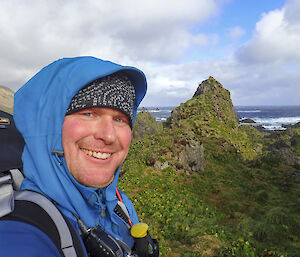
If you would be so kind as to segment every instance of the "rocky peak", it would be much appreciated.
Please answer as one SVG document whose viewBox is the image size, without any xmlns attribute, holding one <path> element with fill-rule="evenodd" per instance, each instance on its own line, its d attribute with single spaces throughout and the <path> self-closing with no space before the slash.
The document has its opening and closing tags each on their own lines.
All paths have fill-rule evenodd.
<svg viewBox="0 0 300 257">
<path fill-rule="evenodd" d="M 243 158 L 248 158 L 250 159 L 257 155 L 261 148 L 259 141 L 260 136 L 258 131 L 254 128 L 249 126 L 244 127 L 244 126 L 239 127 L 238 119 L 230 97 L 230 92 L 226 89 L 217 81 L 212 77 L 210 77 L 200 84 L 193 98 L 184 103 L 181 103 L 179 107 L 174 108 L 170 117 L 167 122 L 167 126 L 176 130 L 178 129 L 184 132 L 187 138 L 200 140 L 199 139 L 207 140 L 204 138 L 218 138 L 218 140 L 223 140 L 229 145 L 234 147 L 236 151 L 242 154 Z M 185 160 L 184 156 L 192 156 L 192 154 L 188 151 L 197 149 L 201 150 L 200 147 L 185 149 L 188 153 L 181 156 L 181 160 Z M 257 142 L 251 141 L 248 136 L 248 132 L 253 138 L 257 138 Z M 194 167 L 195 161 L 189 165 Z M 198 158 L 201 154 L 197 153 Z"/>
<path fill-rule="evenodd" d="M 203 81 L 198 87 L 194 95 L 190 100 L 185 103 L 181 104 L 180 107 L 173 109 L 171 118 L 170 122 L 174 124 L 182 120 L 188 120 L 192 119 L 196 120 L 196 123 L 200 125 L 200 123 L 212 127 L 213 124 L 221 122 L 222 123 L 233 128 L 238 126 L 238 119 L 233 106 L 230 96 L 230 92 L 227 90 L 217 81 L 211 76 L 208 79 Z"/>
<path fill-rule="evenodd" d="M 196 91 L 193 96 L 194 97 L 196 97 L 206 93 L 211 93 L 215 94 L 222 89 L 224 90 L 224 89 L 221 84 L 217 81 L 211 76 L 208 79 L 203 81 L 198 87 Z"/>
</svg>

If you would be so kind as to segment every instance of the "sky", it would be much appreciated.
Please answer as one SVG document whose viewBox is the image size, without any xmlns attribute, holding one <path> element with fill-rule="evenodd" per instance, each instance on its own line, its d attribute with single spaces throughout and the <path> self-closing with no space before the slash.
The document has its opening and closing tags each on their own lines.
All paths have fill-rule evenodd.
<svg viewBox="0 0 300 257">
<path fill-rule="evenodd" d="M 176 106 L 190 99 L 202 81 L 212 76 L 230 91 L 233 105 L 300 105 L 300 0 L 134 0 L 0 0 L 0 85 L 6 86 L 15 91 L 45 66 L 54 61 L 63 57 L 92 56 L 126 65 L 137 67 L 145 73 L 148 83 L 148 92 L 141 106 Z"/>
</svg>

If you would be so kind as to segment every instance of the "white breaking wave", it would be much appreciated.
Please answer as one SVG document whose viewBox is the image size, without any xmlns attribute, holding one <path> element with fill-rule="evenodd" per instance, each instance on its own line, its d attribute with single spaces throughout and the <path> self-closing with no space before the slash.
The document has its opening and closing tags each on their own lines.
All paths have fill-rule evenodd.
<svg viewBox="0 0 300 257">
<path fill-rule="evenodd" d="M 239 110 L 236 112 L 240 113 L 242 112 L 245 113 L 258 113 L 262 111 L 260 110 Z"/>
<path fill-rule="evenodd" d="M 166 121 L 166 118 L 156 118 L 157 121 Z"/>
<path fill-rule="evenodd" d="M 281 126 L 279 124 L 278 126 L 272 125 L 263 125 L 263 127 L 267 130 L 284 130 L 286 129 Z"/>
<path fill-rule="evenodd" d="M 288 117 L 270 118 L 263 118 L 253 117 L 255 118 L 251 118 L 256 122 L 255 126 L 260 125 L 262 125 L 265 129 L 270 130 L 285 130 L 285 128 L 281 125 L 290 125 L 295 124 L 298 122 L 300 122 L 300 117 Z"/>
<path fill-rule="evenodd" d="M 147 110 L 151 113 L 157 113 L 162 112 L 162 110 Z"/>
<path fill-rule="evenodd" d="M 270 124 L 293 124 L 299 122 L 300 122 L 300 117 L 288 117 L 270 118 L 262 118 L 256 117 L 252 118 L 256 123 Z"/>
</svg>

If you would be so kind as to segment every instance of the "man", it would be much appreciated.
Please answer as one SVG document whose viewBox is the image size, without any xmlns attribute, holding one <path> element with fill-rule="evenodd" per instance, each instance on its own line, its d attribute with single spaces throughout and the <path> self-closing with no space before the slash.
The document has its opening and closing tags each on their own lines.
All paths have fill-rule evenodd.
<svg viewBox="0 0 300 257">
<path fill-rule="evenodd" d="M 15 122 L 25 141 L 25 145 L 22 157 L 25 176 L 21 189 L 37 192 L 55 203 L 56 207 L 65 215 L 76 230 L 80 231 L 79 220 L 88 228 L 94 228 L 98 226 L 105 230 L 108 234 L 132 247 L 134 243 L 125 220 L 118 216 L 114 210 L 118 202 L 116 190 L 120 166 L 126 158 L 131 140 L 131 133 L 138 107 L 146 92 L 146 80 L 144 74 L 136 68 L 123 66 L 110 62 L 91 57 L 79 57 L 58 60 L 44 68 L 31 79 L 15 94 L 14 111 Z M 61 256 L 58 250 L 48 236 L 36 227 L 29 224 L 12 220 L 0 220 L 0 256 Z M 138 218 L 132 203 L 124 193 L 120 192 L 132 223 L 139 223 Z"/>
</svg>

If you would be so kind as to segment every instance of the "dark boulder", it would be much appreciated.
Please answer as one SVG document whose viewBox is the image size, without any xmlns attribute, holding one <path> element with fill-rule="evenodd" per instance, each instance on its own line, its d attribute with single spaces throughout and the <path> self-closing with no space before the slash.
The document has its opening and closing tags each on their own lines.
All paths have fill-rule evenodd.
<svg viewBox="0 0 300 257">
<path fill-rule="evenodd" d="M 257 123 L 255 121 L 249 118 L 242 118 L 244 119 L 240 119 L 239 122 L 242 123 Z"/>
</svg>

